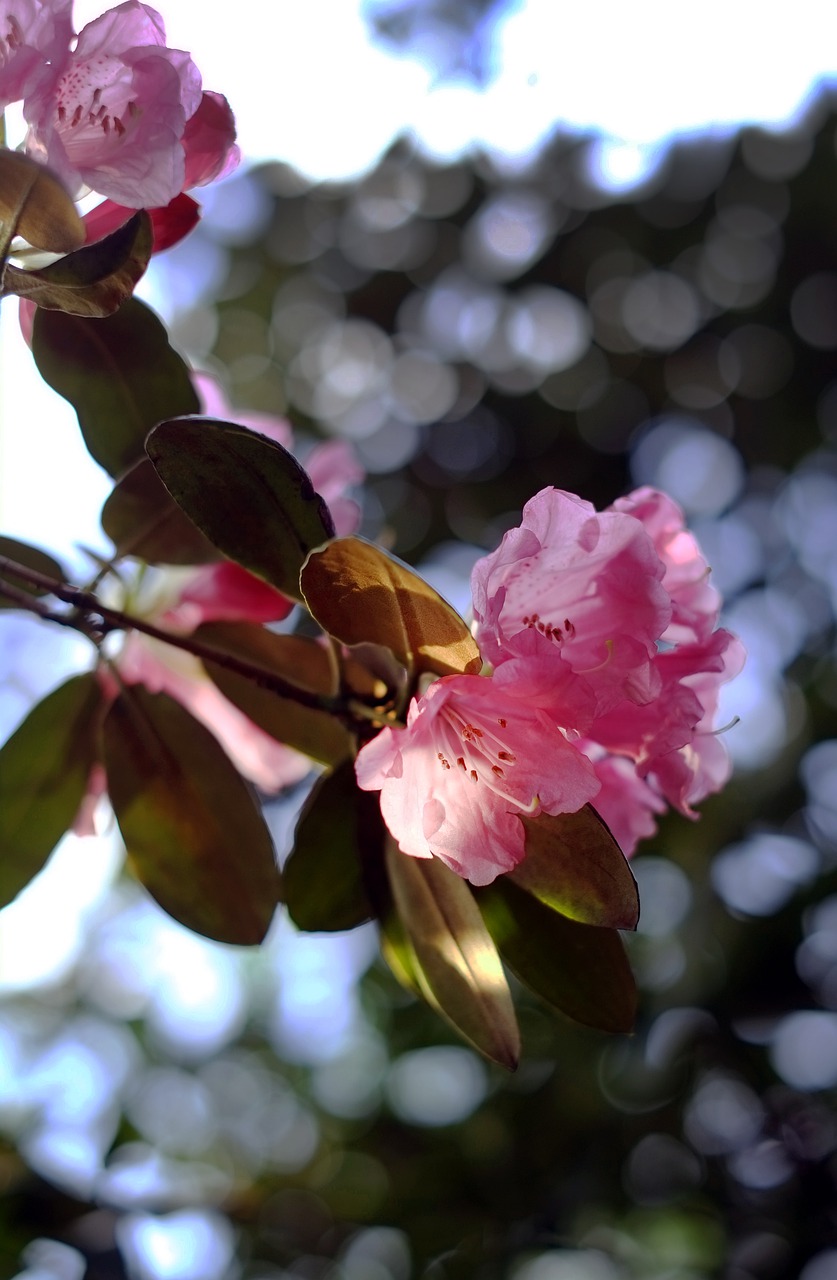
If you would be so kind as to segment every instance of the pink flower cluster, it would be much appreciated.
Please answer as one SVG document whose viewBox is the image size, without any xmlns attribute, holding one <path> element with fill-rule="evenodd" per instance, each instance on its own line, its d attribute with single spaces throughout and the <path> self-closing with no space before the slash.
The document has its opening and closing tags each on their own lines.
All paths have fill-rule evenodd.
<svg viewBox="0 0 837 1280">
<path fill-rule="evenodd" d="M 70 0 L 6 0 L 0 19 L 0 110 L 21 99 L 28 128 L 24 147 L 32 157 L 52 167 L 75 198 L 93 190 L 107 199 L 88 215 L 88 239 L 97 239 L 118 227 L 137 207 L 152 210 L 156 249 L 167 247 L 186 233 L 197 220 L 197 205 L 185 192 L 227 174 L 239 161 L 233 116 L 223 95 L 202 91 L 200 72 L 188 53 L 167 47 L 163 20 L 156 10 L 138 0 L 127 0 L 86 25 L 74 41 Z"/>
<path fill-rule="evenodd" d="M 669 804 L 691 817 L 696 803 L 722 786 L 730 773 L 726 751 L 714 728 L 720 686 L 739 671 L 745 657 L 739 640 L 717 625 L 721 599 L 708 580 L 709 569 L 676 504 L 664 494 L 645 487 L 598 514 L 590 504 L 566 492 L 545 488 L 526 505 L 521 526 L 507 533 L 498 549 L 478 562 L 472 573 L 474 632 L 490 676 L 445 676 L 411 703 L 405 728 L 385 728 L 360 751 L 355 769 L 360 787 L 380 791 L 383 817 L 402 851 L 415 857 L 437 857 L 476 885 L 486 884 L 521 861 L 525 853 L 522 816 L 573 812 L 592 801 L 627 855 L 655 829 L 655 817 Z"/>
</svg>

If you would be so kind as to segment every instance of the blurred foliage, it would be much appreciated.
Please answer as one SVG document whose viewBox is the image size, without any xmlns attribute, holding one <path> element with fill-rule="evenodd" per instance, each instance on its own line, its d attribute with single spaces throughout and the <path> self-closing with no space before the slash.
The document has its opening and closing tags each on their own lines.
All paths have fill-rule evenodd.
<svg viewBox="0 0 837 1280">
<path fill-rule="evenodd" d="M 160 264 L 170 281 L 204 279 L 173 325 L 175 341 L 224 380 L 239 405 L 290 415 L 303 433 L 353 439 L 369 472 L 366 526 L 457 602 L 474 556 L 495 543 L 536 489 L 555 483 L 604 506 L 635 483 L 659 483 L 683 503 L 707 551 L 751 660 L 729 703 L 743 718 L 728 739 L 740 771 L 695 824 L 671 817 L 634 863 L 643 907 L 638 934 L 628 940 L 641 994 L 636 1035 L 609 1037 L 569 1025 L 519 990 L 524 1065 L 509 1077 L 447 1038 L 433 1014 L 398 988 L 362 939 L 298 939 L 280 922 L 257 957 L 197 941 L 161 920 L 137 889 L 119 886 L 91 920 L 75 967 L 57 984 L 7 997 L 0 1011 L 0 1123 L 8 1144 L 0 1152 L 0 1267 L 11 1275 L 21 1259 L 37 1277 L 364 1280 L 704 1280 L 824 1280 L 835 1268 L 837 1141 L 837 676 L 833 646 L 837 586 L 837 311 L 835 117 L 825 97 L 795 130 L 680 142 L 638 188 L 615 196 L 593 182 L 594 142 L 560 137 L 526 167 L 485 158 L 438 168 L 401 143 L 356 185 L 312 187 L 280 164 L 236 177 L 210 197 L 202 227 Z M 266 807 L 281 841 L 304 795 Z"/>
</svg>

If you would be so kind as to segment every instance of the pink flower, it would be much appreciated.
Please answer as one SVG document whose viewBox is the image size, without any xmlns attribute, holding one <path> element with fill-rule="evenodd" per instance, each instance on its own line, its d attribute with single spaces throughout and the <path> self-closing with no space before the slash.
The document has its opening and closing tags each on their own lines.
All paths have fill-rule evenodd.
<svg viewBox="0 0 837 1280">
<path fill-rule="evenodd" d="M 201 78 L 189 54 L 166 47 L 164 22 L 156 10 L 135 0 L 127 0 L 84 27 L 56 85 L 43 85 L 24 102 L 24 114 L 29 126 L 26 144 L 29 153 L 49 164 L 76 194 L 85 186 L 129 208 L 165 206 L 183 191 L 187 176 L 183 139 L 186 126 L 201 104 Z"/>
<path fill-rule="evenodd" d="M 387 826 L 405 855 L 423 858 L 434 856 L 475 885 L 485 885 L 523 860 L 526 836 L 519 817 L 578 811 L 600 788 L 591 763 L 572 746 L 544 712 L 499 690 L 491 678 L 454 674 L 431 684 L 424 696 L 411 702 L 405 728 L 385 728 L 358 753 L 355 775 L 362 790 L 381 790 L 381 810 Z"/>
<path fill-rule="evenodd" d="M 0 113 L 10 104 L 53 84 L 69 55 L 72 36 L 72 0 L 5 0 L 0 18 Z"/>
<path fill-rule="evenodd" d="M 538 696 L 568 729 L 583 730 L 591 716 L 601 714 L 625 699 L 638 704 L 650 701 L 660 690 L 653 664 L 657 641 L 671 621 L 672 603 L 662 584 L 664 566 L 641 522 L 630 515 L 612 511 L 597 514 L 590 503 L 557 489 L 544 489 L 525 505 L 521 526 L 506 533 L 498 550 L 478 561 L 471 575 L 476 638 L 486 659 L 496 667 L 502 683 L 526 681 L 531 687 L 529 696 Z M 501 674 L 503 664 L 516 659 L 516 667 Z"/>
<path fill-rule="evenodd" d="M 328 441 L 314 445 L 302 462 L 316 490 L 328 505 L 339 537 L 354 533 L 359 526 L 361 513 L 358 505 L 346 492 L 363 482 L 365 474 L 350 443 L 343 441 Z M 231 407 L 218 381 L 206 373 L 194 373 L 192 379 L 200 398 L 202 413 L 220 420 L 237 423 L 259 432 L 293 452 L 293 429 L 287 420 L 274 415 Z"/>
</svg>

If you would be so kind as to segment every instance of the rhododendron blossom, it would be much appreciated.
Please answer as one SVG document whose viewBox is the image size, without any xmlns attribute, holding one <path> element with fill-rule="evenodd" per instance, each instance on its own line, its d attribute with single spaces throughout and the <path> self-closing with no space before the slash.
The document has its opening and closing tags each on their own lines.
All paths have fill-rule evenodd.
<svg viewBox="0 0 837 1280">
<path fill-rule="evenodd" d="M 381 790 L 381 809 L 385 822 L 404 854 L 424 858 L 435 856 L 476 885 L 485 885 L 523 860 L 526 834 L 519 817 L 574 812 L 595 796 L 600 786 L 592 766 L 542 711 L 499 690 L 491 679 L 457 674 L 432 683 L 422 698 L 412 700 L 405 728 L 385 728 L 358 753 L 356 777 L 362 790 Z"/>
<path fill-rule="evenodd" d="M 72 0 L 4 0 L 0 20 L 0 110 L 55 81 L 68 54 L 72 33 Z"/>
<path fill-rule="evenodd" d="M 27 152 L 52 167 L 75 195 L 87 187 L 129 208 L 165 206 L 185 189 L 186 161 L 183 140 L 187 124 L 201 106 L 201 75 L 188 53 L 166 47 L 164 22 L 156 10 L 135 0 L 128 0 L 84 26 L 56 84 L 43 84 L 24 100 L 24 115 L 29 127 L 26 142 Z"/>
</svg>

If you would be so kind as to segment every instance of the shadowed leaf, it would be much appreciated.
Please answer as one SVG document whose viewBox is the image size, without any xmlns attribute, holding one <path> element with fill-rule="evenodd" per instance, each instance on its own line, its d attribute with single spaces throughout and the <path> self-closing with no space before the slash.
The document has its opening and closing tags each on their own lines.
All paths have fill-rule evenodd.
<svg viewBox="0 0 837 1280">
<path fill-rule="evenodd" d="M 22 153 L 0 148 L 0 262 L 5 257 L 12 237 L 19 235 L 36 248 L 55 253 L 68 253 L 85 243 L 85 227 L 72 199 L 56 175 L 50 170 Z"/>
<path fill-rule="evenodd" d="M 221 555 L 171 497 L 148 458 L 144 458 L 124 474 L 104 503 L 101 514 L 102 527 L 119 555 L 134 555 L 151 564 L 193 565 L 217 561 Z"/>
<path fill-rule="evenodd" d="M 12 293 L 36 303 L 39 308 L 64 312 L 77 316 L 101 318 L 112 315 L 132 293 L 136 284 L 145 272 L 153 247 L 153 235 L 150 217 L 146 211 L 140 210 L 121 227 L 103 239 L 79 249 L 44 267 L 34 270 L 25 270 L 9 265 L 4 276 L 4 292 Z"/>
<path fill-rule="evenodd" d="M 135 686 L 122 691 L 112 705 L 104 722 L 104 756 L 110 797 L 134 873 L 165 911 L 186 926 L 217 941 L 243 945 L 260 943 L 264 938 L 280 898 L 280 880 L 270 837 L 256 799 L 215 738 L 173 699 Z"/>
<path fill-rule="evenodd" d="M 44 379 L 75 408 L 85 443 L 93 458 L 114 477 L 145 457 L 145 435 L 158 422 L 174 413 L 196 413 L 200 405 L 185 363 L 169 344 L 166 329 L 154 313 L 136 298 L 129 298 L 114 315 L 101 319 L 67 315 L 63 312 L 38 310 L 34 322 L 32 347 L 37 366 Z"/>
<path fill-rule="evenodd" d="M 520 1052 L 519 1034 L 511 996 L 499 956 L 468 884 L 435 858 L 419 859 L 404 855 L 391 840 L 387 842 L 386 861 L 394 902 L 413 952 L 401 962 L 409 977 L 412 963 L 424 997 L 446 1017 L 453 1027 L 487 1057 L 510 1070 L 516 1068 Z"/>
<path fill-rule="evenodd" d="M 292 920 L 301 929 L 309 931 L 331 931 L 353 928 L 371 918 L 372 910 L 364 887 L 362 861 L 367 840 L 376 838 L 375 823 L 377 818 L 377 840 L 383 840 L 378 799 L 358 789 L 355 779 L 353 762 L 348 762 L 316 784 L 303 809 L 295 831 L 294 848 L 284 867 L 285 900 Z"/>
<path fill-rule="evenodd" d="M 616 930 L 576 923 L 538 900 L 504 876 L 479 892 L 479 902 L 489 929 L 505 962 L 523 983 L 557 1009 L 580 1023 L 608 1032 L 629 1032 L 633 1027 L 636 1009 L 635 983 L 621 938 Z"/>
<path fill-rule="evenodd" d="M 550 907 L 581 923 L 619 929 L 635 929 L 639 916 L 639 901 L 637 887 L 628 862 L 606 825 L 589 804 L 576 813 L 553 816 L 542 814 L 535 818 L 524 818 L 526 857 L 508 876 L 511 880 Z"/>
<path fill-rule="evenodd" d="M 62 582 L 66 581 L 66 575 L 61 565 L 48 554 L 33 546 L 5 536 L 0 536 L 0 556 L 4 556 L 28 568 Z M 7 579 L 16 589 L 37 597 L 46 594 L 44 590 L 17 579 L 10 574 Z M 4 599 L 2 595 L 2 584 L 0 584 L 0 608 L 16 608 L 14 602 Z"/>
<path fill-rule="evenodd" d="M 204 659 L 204 666 L 215 684 L 230 701 L 273 738 L 304 753 L 320 763 L 333 767 L 352 753 L 352 737 L 339 721 L 327 712 L 303 706 L 272 691 L 269 686 L 229 670 L 220 664 Z M 333 693 L 333 677 L 327 651 L 312 638 L 274 634 L 260 626 L 243 623 L 210 623 L 198 628 L 194 638 L 260 667 L 268 675 L 275 674 L 307 691 L 327 695 Z"/>
<path fill-rule="evenodd" d="M 6 904 L 39 872 L 57 843 L 73 822 L 85 793 L 95 759 L 102 700 L 99 684 L 93 672 L 73 678 L 43 699 L 31 712 L 0 751 L 0 907 Z"/>
<path fill-rule="evenodd" d="M 307 474 L 289 451 L 254 430 L 209 418 L 182 418 L 161 422 L 147 439 L 148 456 L 174 499 L 219 550 L 293 599 L 300 600 L 299 573 L 308 552 L 334 536 L 334 525 L 326 504 L 315 491 Z"/>
<path fill-rule="evenodd" d="M 480 671 L 480 654 L 465 622 L 447 602 L 413 570 L 371 543 L 355 536 L 337 539 L 310 555 L 302 571 L 301 583 L 306 603 L 315 618 L 325 630 L 348 646 L 371 641 L 388 647 L 409 671 L 442 674 Z"/>
</svg>

